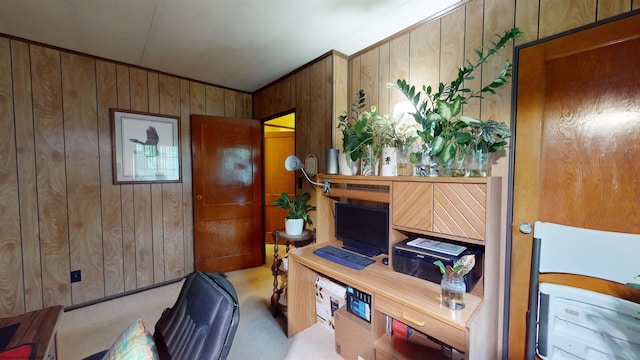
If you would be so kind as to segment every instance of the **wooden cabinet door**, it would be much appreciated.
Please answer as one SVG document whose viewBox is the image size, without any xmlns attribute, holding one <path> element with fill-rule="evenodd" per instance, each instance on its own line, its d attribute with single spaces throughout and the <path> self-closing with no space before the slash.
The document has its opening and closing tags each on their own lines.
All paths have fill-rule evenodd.
<svg viewBox="0 0 640 360">
<path fill-rule="evenodd" d="M 260 123 L 256 120 L 226 118 L 192 114 L 193 191 L 194 199 L 194 246 L 196 270 L 208 272 L 224 272 L 258 266 L 263 263 L 264 255 L 262 224 L 262 162 L 261 158 L 262 142 Z"/>
<path fill-rule="evenodd" d="M 537 220 L 601 230 L 634 233 L 640 233 L 640 165 L 640 107 L 640 74 L 637 67 L 640 54 L 640 14 L 557 38 L 518 50 L 517 79 L 516 143 L 513 191 L 513 218 L 511 226 L 511 270 L 509 308 L 508 341 L 509 359 L 522 359 L 525 354 L 526 319 L 533 233 L 521 233 L 518 228 L 523 222 L 532 224 Z M 585 279 L 571 286 L 585 287 L 596 282 L 592 279 Z M 617 290 L 610 284 L 605 292 L 631 291 L 620 285 Z"/>
<path fill-rule="evenodd" d="M 486 184 L 468 184 L 441 183 L 435 184 L 433 206 L 433 231 L 439 233 L 458 236 L 471 239 L 482 240 L 486 240 L 486 202 L 487 188 Z"/>
<path fill-rule="evenodd" d="M 433 184 L 429 183 L 409 182 L 404 182 L 398 181 L 393 183 L 392 190 L 392 225 L 399 226 L 426 231 L 432 231 L 433 219 Z"/>
</svg>

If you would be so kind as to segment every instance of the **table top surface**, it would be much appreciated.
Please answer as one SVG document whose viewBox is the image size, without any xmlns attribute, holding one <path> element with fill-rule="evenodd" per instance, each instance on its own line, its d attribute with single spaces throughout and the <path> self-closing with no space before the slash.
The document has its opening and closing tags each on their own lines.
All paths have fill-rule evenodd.
<svg viewBox="0 0 640 360">
<path fill-rule="evenodd" d="M 323 275 L 354 287 L 364 292 L 376 294 L 430 316 L 464 331 L 471 322 L 483 299 L 478 294 L 483 286 L 480 282 L 472 292 L 465 295 L 465 308 L 461 310 L 452 310 L 441 304 L 440 299 L 440 283 L 435 283 L 395 271 L 387 265 L 382 264 L 382 255 L 375 257 L 376 263 L 370 265 L 361 270 L 352 269 L 335 263 L 315 255 L 313 251 L 318 248 L 326 245 L 341 246 L 339 241 L 330 241 L 301 248 L 297 248 L 290 253 L 290 270 L 292 260 Z"/>
<path fill-rule="evenodd" d="M 273 232 L 273 236 L 274 240 L 285 240 L 291 242 L 305 241 L 313 239 L 315 235 L 315 231 L 304 229 L 301 235 L 290 235 L 286 233 L 284 229 L 280 229 Z"/>
<path fill-rule="evenodd" d="M 27 343 L 35 343 L 36 350 L 35 359 L 44 359 L 53 343 L 55 333 L 63 312 L 63 306 L 57 305 L 29 312 L 19 315 L 0 319 L 0 328 L 15 324 L 19 324 L 18 328 L 7 345 L 7 349 Z"/>
</svg>

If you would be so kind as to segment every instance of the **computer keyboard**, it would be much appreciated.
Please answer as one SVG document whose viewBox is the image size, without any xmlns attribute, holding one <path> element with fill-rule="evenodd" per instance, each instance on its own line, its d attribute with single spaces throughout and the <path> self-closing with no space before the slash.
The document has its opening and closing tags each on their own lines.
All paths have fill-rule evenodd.
<svg viewBox="0 0 640 360">
<path fill-rule="evenodd" d="M 314 250 L 314 254 L 334 262 L 354 269 L 361 270 L 365 267 L 375 262 L 375 260 L 364 256 L 358 255 L 342 249 L 340 249 L 330 245 L 328 245 L 321 248 Z"/>
</svg>

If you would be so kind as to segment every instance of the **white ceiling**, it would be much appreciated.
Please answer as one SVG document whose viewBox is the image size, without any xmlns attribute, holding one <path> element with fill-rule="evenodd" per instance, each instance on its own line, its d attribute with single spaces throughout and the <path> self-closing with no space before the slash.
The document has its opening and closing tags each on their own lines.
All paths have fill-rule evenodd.
<svg viewBox="0 0 640 360">
<path fill-rule="evenodd" d="M 350 55 L 461 2 L 461 0 L 48 0 L 0 0 L 0 33 L 125 63 L 243 91 L 252 92 L 309 62 L 332 49 Z"/>
</svg>

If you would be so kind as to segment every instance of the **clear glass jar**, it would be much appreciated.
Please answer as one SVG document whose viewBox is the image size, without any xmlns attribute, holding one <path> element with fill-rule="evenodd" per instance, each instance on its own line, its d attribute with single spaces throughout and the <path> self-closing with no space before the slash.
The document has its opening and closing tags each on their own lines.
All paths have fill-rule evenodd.
<svg viewBox="0 0 640 360">
<path fill-rule="evenodd" d="M 478 144 L 471 144 L 468 148 L 466 153 L 465 162 L 465 176 L 470 177 L 487 177 L 489 174 L 489 153 L 487 148 Z"/>
<path fill-rule="evenodd" d="M 449 275 L 445 273 L 443 276 L 441 283 L 441 303 L 447 307 L 456 310 L 463 309 L 465 306 L 465 301 L 466 285 L 462 276 L 455 274 Z"/>
<path fill-rule="evenodd" d="M 376 155 L 376 147 L 370 144 L 366 144 L 364 148 L 363 154 L 361 158 L 361 175 L 366 176 L 377 176 L 379 173 L 378 169 L 379 163 L 379 158 L 377 153 Z"/>
<path fill-rule="evenodd" d="M 400 144 L 397 149 L 397 165 L 396 163 L 397 171 L 397 176 L 411 176 L 413 173 L 413 166 L 410 161 L 411 146 L 405 144 Z"/>
</svg>

